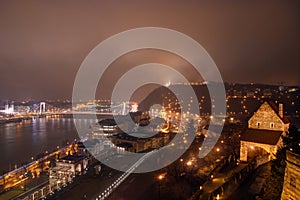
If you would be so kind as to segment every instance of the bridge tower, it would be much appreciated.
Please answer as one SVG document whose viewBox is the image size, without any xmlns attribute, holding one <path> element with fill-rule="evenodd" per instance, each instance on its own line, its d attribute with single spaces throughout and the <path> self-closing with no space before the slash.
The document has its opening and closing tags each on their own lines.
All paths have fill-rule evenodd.
<svg viewBox="0 0 300 200">
<path fill-rule="evenodd" d="M 126 115 L 126 102 L 123 102 L 122 109 L 122 115 Z"/>
<path fill-rule="evenodd" d="M 44 102 L 40 102 L 40 114 L 45 113 L 46 109 L 46 103 Z"/>
</svg>

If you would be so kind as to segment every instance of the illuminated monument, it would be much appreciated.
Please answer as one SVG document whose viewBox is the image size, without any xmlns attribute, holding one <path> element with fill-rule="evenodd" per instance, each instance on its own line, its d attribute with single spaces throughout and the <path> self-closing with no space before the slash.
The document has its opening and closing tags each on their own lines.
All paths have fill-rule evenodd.
<svg viewBox="0 0 300 200">
<path fill-rule="evenodd" d="M 46 109 L 46 103 L 44 102 L 40 102 L 40 114 L 41 114 L 45 113 Z"/>
<path fill-rule="evenodd" d="M 6 105 L 5 104 L 5 109 L 4 110 L 0 110 L 0 113 L 9 114 L 14 114 L 15 113 L 14 110 L 14 102 L 11 103 L 11 105 L 9 105 L 8 101 Z"/>
</svg>

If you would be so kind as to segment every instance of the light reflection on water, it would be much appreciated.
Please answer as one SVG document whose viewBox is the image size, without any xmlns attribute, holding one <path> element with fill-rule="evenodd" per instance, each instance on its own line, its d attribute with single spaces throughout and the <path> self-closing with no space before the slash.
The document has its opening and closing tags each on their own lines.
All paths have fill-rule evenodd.
<svg viewBox="0 0 300 200">
<path fill-rule="evenodd" d="M 67 143 L 79 138 L 72 118 L 58 118 L 60 117 L 52 118 L 48 117 L 46 118 L 40 118 L 33 120 L 28 120 L 18 123 L 12 123 L 0 125 L 0 174 L 9 169 L 9 166 L 20 165 L 25 162 L 29 162 L 32 156 L 35 156 L 46 151 L 54 150 L 57 146 L 61 146 Z M 78 119 L 81 125 L 88 128 L 90 124 L 94 124 L 93 120 L 89 119 Z"/>
</svg>

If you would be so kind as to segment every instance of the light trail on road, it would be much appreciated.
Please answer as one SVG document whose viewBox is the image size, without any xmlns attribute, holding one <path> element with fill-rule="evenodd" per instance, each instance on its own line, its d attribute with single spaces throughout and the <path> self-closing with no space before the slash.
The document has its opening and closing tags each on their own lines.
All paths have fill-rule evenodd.
<svg viewBox="0 0 300 200">
<path fill-rule="evenodd" d="M 105 190 L 95 199 L 98 200 L 103 200 L 107 198 L 120 184 L 126 180 L 131 173 L 133 173 L 136 168 L 148 157 L 153 153 L 156 151 L 154 150 L 146 154 L 142 157 L 132 166 L 124 173 Z"/>
</svg>

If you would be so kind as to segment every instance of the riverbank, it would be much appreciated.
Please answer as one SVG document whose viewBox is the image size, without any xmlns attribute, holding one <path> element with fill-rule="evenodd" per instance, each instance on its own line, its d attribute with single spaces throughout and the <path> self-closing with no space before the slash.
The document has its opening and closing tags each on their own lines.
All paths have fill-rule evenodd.
<svg viewBox="0 0 300 200">
<path fill-rule="evenodd" d="M 17 117 L 1 118 L 0 121 L 0 126 L 1 124 L 14 123 L 21 122 L 25 120 L 31 120 L 34 118 L 32 117 L 27 116 L 25 117 Z M 36 119 L 36 116 L 35 117 Z"/>
</svg>

